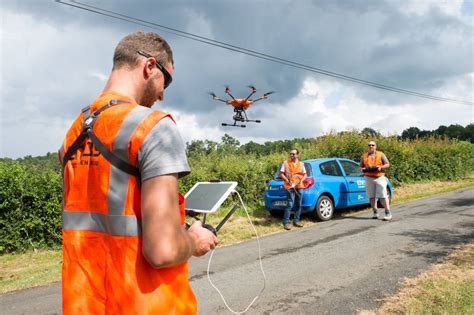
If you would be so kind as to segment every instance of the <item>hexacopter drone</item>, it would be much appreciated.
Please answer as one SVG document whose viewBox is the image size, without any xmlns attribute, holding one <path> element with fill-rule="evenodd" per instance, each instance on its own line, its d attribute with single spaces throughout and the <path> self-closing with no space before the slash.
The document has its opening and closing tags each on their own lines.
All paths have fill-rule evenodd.
<svg viewBox="0 0 474 315">
<path fill-rule="evenodd" d="M 217 96 L 213 92 L 209 92 L 213 99 L 214 100 L 220 101 L 233 106 L 235 115 L 233 117 L 234 123 L 232 124 L 222 123 L 222 126 L 247 127 L 245 124 L 237 124 L 238 122 L 242 123 L 247 122 L 251 122 L 260 123 L 260 120 L 249 120 L 247 116 L 246 111 L 249 107 L 251 105 L 258 101 L 263 99 L 267 99 L 270 94 L 275 92 L 271 91 L 264 94 L 260 97 L 254 100 L 249 99 L 251 96 L 256 93 L 257 89 L 253 86 L 249 86 L 251 92 L 246 98 L 242 99 L 234 98 L 229 87 L 225 87 L 225 93 L 229 95 L 232 98 L 229 100 L 224 100 Z"/>
</svg>

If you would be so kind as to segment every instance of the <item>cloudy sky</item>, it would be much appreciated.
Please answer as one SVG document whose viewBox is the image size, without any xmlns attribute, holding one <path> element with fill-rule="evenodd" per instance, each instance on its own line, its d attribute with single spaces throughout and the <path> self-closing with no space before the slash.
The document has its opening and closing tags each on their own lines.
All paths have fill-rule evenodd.
<svg viewBox="0 0 474 315">
<path fill-rule="evenodd" d="M 337 131 L 370 127 L 386 134 L 399 134 L 410 126 L 432 130 L 441 125 L 460 124 L 464 126 L 474 121 L 474 105 L 442 102 L 381 90 L 245 55 L 194 41 L 158 30 L 125 22 L 57 3 L 53 0 L 0 0 L 0 157 L 16 157 L 43 155 L 57 150 L 67 129 L 76 115 L 100 93 L 111 70 L 113 49 L 120 39 L 130 32 L 138 30 L 156 31 L 165 37 L 174 50 L 175 68 L 173 84 L 166 90 L 164 102 L 155 104 L 155 108 L 173 113 L 185 141 L 204 139 L 218 141 L 227 132 L 243 144 L 251 140 L 259 142 L 298 137 L 316 137 L 333 130 Z M 440 97 L 474 102 L 474 0 L 312 0 L 241 0 L 174 1 L 142 0 L 80 0 L 80 2 L 155 23 L 310 66 L 386 85 Z M 221 102 L 212 101 L 207 92 L 212 91 L 224 97 L 224 86 L 229 84 L 235 97 L 246 97 L 249 84 L 256 85 L 259 94 L 272 90 L 277 92 L 266 101 L 259 102 L 248 111 L 249 118 L 262 120 L 261 124 L 248 124 L 246 128 L 220 127 L 222 122 L 232 122 L 232 110 Z"/>
</svg>

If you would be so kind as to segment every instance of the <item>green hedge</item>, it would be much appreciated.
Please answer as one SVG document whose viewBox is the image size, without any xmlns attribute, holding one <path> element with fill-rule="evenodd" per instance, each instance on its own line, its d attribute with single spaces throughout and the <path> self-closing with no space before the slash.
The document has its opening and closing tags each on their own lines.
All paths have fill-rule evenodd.
<svg viewBox="0 0 474 315">
<path fill-rule="evenodd" d="M 62 183 L 61 176 L 57 171 L 47 170 L 42 170 L 32 167 L 27 167 L 17 161 L 0 161 L 0 253 L 12 252 L 32 248 L 52 248 L 61 244 L 61 197 Z"/>
<path fill-rule="evenodd" d="M 32 158 L 18 160 L 0 159 L 0 253 L 22 251 L 29 248 L 50 248 L 61 245 L 61 194 L 62 187 L 61 178 L 54 153 L 46 157 Z M 378 150 L 385 152 L 391 164 L 386 176 L 395 184 L 434 180 L 456 180 L 474 171 L 474 144 L 467 142 L 431 138 L 419 140 L 407 141 L 393 137 L 376 137 Z M 262 205 L 266 181 L 272 179 L 282 160 L 288 158 L 288 152 L 281 152 L 262 154 L 236 148 L 224 146 L 220 149 L 210 150 L 204 153 L 198 151 L 190 155 L 189 160 L 192 170 L 191 174 L 180 180 L 180 190 L 185 193 L 197 182 L 212 179 L 238 182 L 238 190 L 248 205 Z M 344 157 L 358 161 L 367 148 L 368 139 L 354 130 L 354 132 L 332 133 L 316 139 L 297 139 L 291 144 L 300 150 L 300 160 L 322 157 Z"/>
</svg>

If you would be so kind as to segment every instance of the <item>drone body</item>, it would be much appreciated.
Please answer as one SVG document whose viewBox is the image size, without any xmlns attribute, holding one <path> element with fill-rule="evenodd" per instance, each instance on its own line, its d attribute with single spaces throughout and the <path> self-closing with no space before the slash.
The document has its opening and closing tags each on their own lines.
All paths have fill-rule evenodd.
<svg viewBox="0 0 474 315">
<path fill-rule="evenodd" d="M 250 99 L 251 96 L 257 92 L 256 88 L 250 85 L 251 93 L 247 97 L 242 99 L 234 98 L 229 87 L 226 86 L 225 93 L 229 95 L 231 99 L 227 100 L 223 100 L 212 92 L 209 93 L 214 100 L 220 101 L 233 106 L 235 115 L 233 117 L 234 123 L 232 124 L 222 123 L 222 126 L 247 127 L 245 124 L 239 124 L 237 123 L 251 122 L 260 123 L 260 120 L 249 120 L 247 116 L 246 111 L 251 105 L 260 100 L 267 99 L 270 94 L 274 93 L 273 91 L 265 93 L 260 97 L 254 100 Z"/>
</svg>

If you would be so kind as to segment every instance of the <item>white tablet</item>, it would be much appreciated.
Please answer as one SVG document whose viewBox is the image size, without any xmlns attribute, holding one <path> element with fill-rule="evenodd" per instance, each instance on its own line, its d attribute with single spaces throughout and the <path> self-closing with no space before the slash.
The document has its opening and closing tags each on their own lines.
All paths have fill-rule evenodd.
<svg viewBox="0 0 474 315">
<path fill-rule="evenodd" d="M 186 193 L 185 198 L 185 209 L 191 211 L 205 213 L 212 213 L 218 210 L 218 209 L 228 196 L 235 188 L 237 186 L 237 182 L 198 182 Z"/>
</svg>

